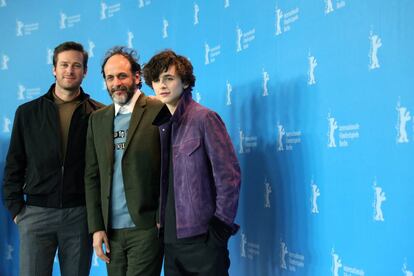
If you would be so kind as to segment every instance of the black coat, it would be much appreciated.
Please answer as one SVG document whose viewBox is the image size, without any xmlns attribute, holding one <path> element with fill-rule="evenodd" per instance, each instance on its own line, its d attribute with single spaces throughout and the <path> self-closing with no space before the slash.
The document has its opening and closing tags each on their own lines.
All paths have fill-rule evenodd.
<svg viewBox="0 0 414 276">
<path fill-rule="evenodd" d="M 54 84 L 46 94 L 34 100 L 19 106 L 15 115 L 10 144 L 5 164 L 3 199 L 13 218 L 17 215 L 25 204 L 53 208 L 65 208 L 85 205 L 84 184 L 85 149 L 88 120 L 91 112 L 98 109 L 104 105 L 92 100 L 81 88 L 80 103 L 73 113 L 69 129 L 66 156 L 64 161 L 61 151 L 61 139 L 58 109 L 53 100 Z"/>
</svg>

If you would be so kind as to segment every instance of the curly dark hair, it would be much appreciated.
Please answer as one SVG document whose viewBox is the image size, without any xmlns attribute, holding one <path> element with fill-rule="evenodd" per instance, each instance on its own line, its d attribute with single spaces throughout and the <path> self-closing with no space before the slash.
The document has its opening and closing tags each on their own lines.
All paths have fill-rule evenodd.
<svg viewBox="0 0 414 276">
<path fill-rule="evenodd" d="M 121 55 L 127 59 L 130 63 L 131 67 L 131 73 L 134 75 L 138 72 L 140 76 L 140 81 L 137 87 L 140 88 L 142 87 L 141 74 L 141 67 L 139 63 L 139 59 L 136 51 L 127 47 L 121 46 L 116 46 L 111 48 L 106 52 L 102 62 L 101 68 L 101 72 L 103 76 L 104 80 L 105 79 L 105 75 L 104 68 L 109 58 L 110 58 L 115 55 Z"/>
<path fill-rule="evenodd" d="M 191 91 L 195 84 L 196 79 L 193 73 L 193 67 L 191 63 L 187 58 L 183 56 L 178 55 L 173 51 L 168 49 L 160 52 L 151 58 L 149 62 L 144 66 L 143 70 L 143 74 L 146 84 L 152 88 L 152 81 L 158 81 L 160 74 L 168 70 L 170 66 L 174 65 L 177 73 L 180 77 L 182 82 L 188 85 L 190 90 Z"/>
<path fill-rule="evenodd" d="M 87 68 L 88 58 L 88 54 L 84 49 L 82 45 L 82 44 L 72 41 L 68 41 L 62 43 L 55 47 L 53 55 L 53 66 L 56 67 L 58 55 L 62 52 L 73 50 L 76 51 L 81 52 L 83 56 L 83 66 L 86 70 Z"/>
</svg>

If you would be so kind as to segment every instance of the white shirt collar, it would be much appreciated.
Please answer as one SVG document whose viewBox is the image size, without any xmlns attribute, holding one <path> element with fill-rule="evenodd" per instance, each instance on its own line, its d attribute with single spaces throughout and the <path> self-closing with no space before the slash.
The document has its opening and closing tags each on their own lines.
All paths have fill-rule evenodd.
<svg viewBox="0 0 414 276">
<path fill-rule="evenodd" d="M 129 102 L 123 105 L 122 106 L 116 103 L 114 103 L 115 111 L 115 116 L 117 116 L 119 112 L 119 114 L 125 114 L 132 113 L 136 102 L 141 93 L 142 92 L 138 89 L 137 89 L 134 94 L 132 98 L 129 101 Z"/>
</svg>

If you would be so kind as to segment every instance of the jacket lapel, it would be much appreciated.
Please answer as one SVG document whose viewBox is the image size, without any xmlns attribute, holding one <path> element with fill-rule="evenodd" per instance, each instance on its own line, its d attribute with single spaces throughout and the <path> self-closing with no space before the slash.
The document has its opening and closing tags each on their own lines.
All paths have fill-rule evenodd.
<svg viewBox="0 0 414 276">
<path fill-rule="evenodd" d="M 106 152 L 109 159 L 110 168 L 111 174 L 113 170 L 113 169 L 114 151 L 113 130 L 114 115 L 115 113 L 114 105 L 112 104 L 106 111 L 104 117 L 103 115 L 102 130 L 102 137 L 104 140 L 104 144 Z"/>
<path fill-rule="evenodd" d="M 124 153 L 126 152 L 130 143 L 130 142 L 135 134 L 136 131 L 145 111 L 146 101 L 146 97 L 142 92 L 141 94 L 137 100 L 132 113 L 129 127 L 127 137 Z"/>
</svg>

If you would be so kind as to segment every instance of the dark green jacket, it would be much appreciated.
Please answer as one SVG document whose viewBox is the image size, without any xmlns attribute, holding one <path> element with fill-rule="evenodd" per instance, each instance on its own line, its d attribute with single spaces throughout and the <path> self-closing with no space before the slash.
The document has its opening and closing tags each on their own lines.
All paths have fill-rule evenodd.
<svg viewBox="0 0 414 276">
<path fill-rule="evenodd" d="M 160 146 L 158 129 L 151 124 L 156 115 L 160 110 L 163 104 L 158 101 L 141 94 L 137 100 L 132 114 L 122 161 L 122 169 L 127 207 L 134 223 L 140 229 L 147 229 L 155 226 L 155 218 L 158 207 L 160 172 Z M 91 114 L 87 134 L 85 177 L 85 189 L 89 231 L 93 233 L 100 230 L 108 230 L 110 209 L 110 195 L 113 173 L 114 156 L 113 125 L 115 109 L 113 104 L 105 108 Z"/>
</svg>

